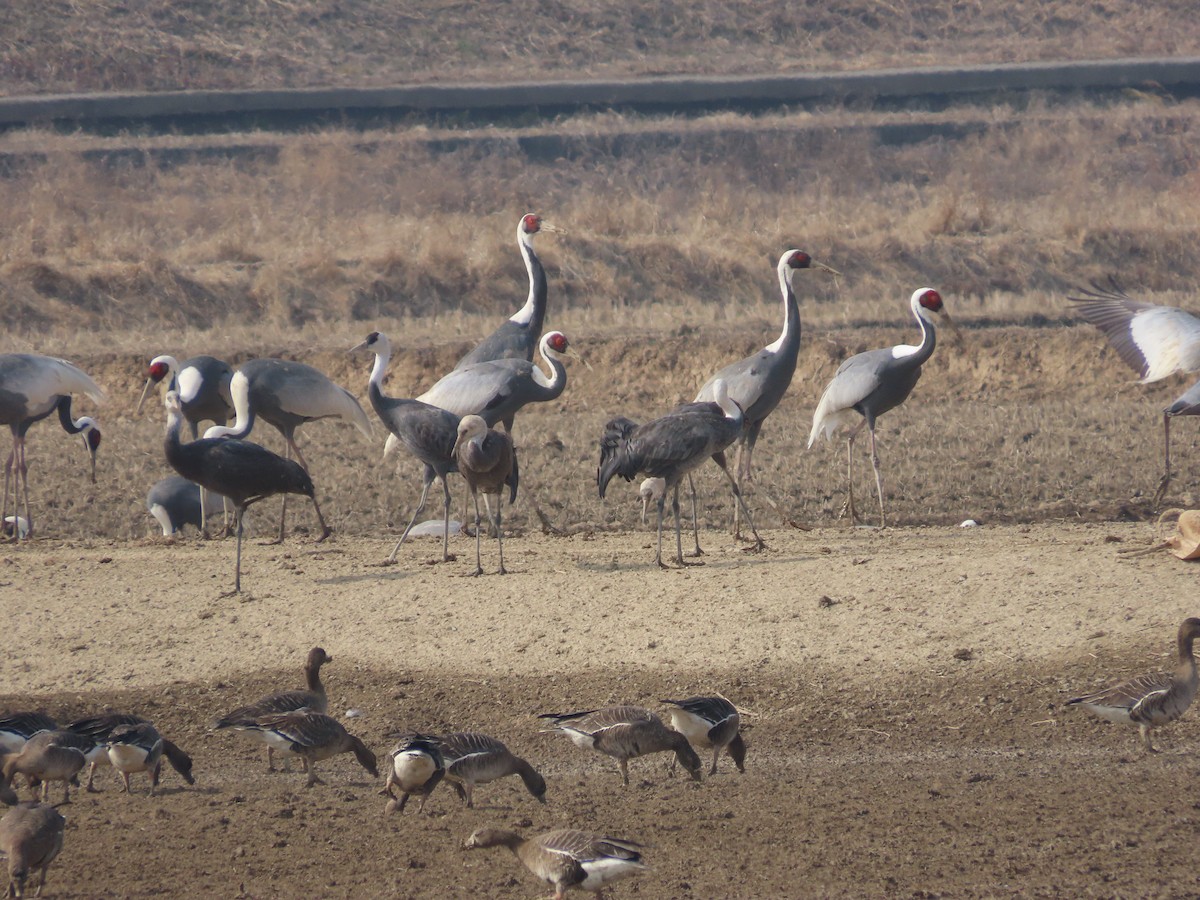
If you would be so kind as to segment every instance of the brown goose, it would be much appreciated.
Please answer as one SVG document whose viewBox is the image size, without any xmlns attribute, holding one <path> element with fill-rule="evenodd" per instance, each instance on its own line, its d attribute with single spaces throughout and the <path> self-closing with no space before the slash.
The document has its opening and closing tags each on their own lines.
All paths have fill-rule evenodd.
<svg viewBox="0 0 1200 900">
<path fill-rule="evenodd" d="M 22 711 L 0 715 L 0 752 L 19 752 L 28 738 L 40 731 L 55 730 L 58 726 L 54 719 L 43 713 L 32 711 Z"/>
<path fill-rule="evenodd" d="M 31 737 L 19 752 L 0 756 L 0 774 L 5 784 L 11 784 L 15 774 L 22 774 L 41 782 L 41 800 L 47 800 L 50 781 L 62 781 L 64 788 L 63 803 L 69 803 L 69 783 L 82 769 L 86 761 L 84 753 L 79 749 L 59 744 L 56 732 L 43 731 Z"/>
<path fill-rule="evenodd" d="M 349 734 L 337 720 L 325 714 L 303 710 L 286 713 L 262 716 L 249 723 L 233 726 L 240 730 L 255 733 L 274 750 L 282 754 L 299 756 L 305 763 L 308 774 L 307 787 L 323 782 L 315 773 L 314 766 L 316 762 L 347 752 L 352 752 L 360 764 L 373 776 L 378 776 L 375 754 L 358 738 Z"/>
<path fill-rule="evenodd" d="M 464 850 L 501 846 L 508 847 L 536 877 L 553 885 L 555 889 L 555 900 L 562 900 L 566 890 L 573 888 L 596 892 L 598 896 L 605 884 L 640 873 L 646 868 L 637 843 L 572 829 L 555 830 L 527 839 L 512 831 L 490 828 L 476 830 L 464 843 Z"/>
<path fill-rule="evenodd" d="M 104 745 L 111 764 L 121 775 L 124 791 L 130 794 L 130 775 L 139 772 L 148 772 L 150 777 L 150 792 L 152 796 L 158 783 L 165 742 L 153 725 L 147 722 L 117 725 L 107 737 Z"/>
<path fill-rule="evenodd" d="M 445 767 L 438 739 L 434 736 L 412 733 L 402 736 L 390 755 L 391 762 L 383 792 L 391 798 L 385 809 L 385 813 L 402 812 L 410 795 L 420 794 L 418 813 L 422 812 L 429 796 L 446 774 Z M 393 792 L 393 788 L 399 789 L 401 795 L 398 799 Z"/>
<path fill-rule="evenodd" d="M 41 803 L 27 801 L 12 808 L 0 820 L 0 850 L 8 859 L 9 880 L 5 896 L 22 897 L 26 882 L 33 871 L 40 870 L 41 876 L 34 895 L 39 897 L 45 884 L 48 867 L 62 849 L 65 819 L 56 809 Z"/>
<path fill-rule="evenodd" d="M 251 727 L 258 718 L 275 714 L 281 714 L 303 709 L 319 713 L 327 713 L 328 702 L 324 685 L 320 679 L 320 667 L 333 659 L 320 647 L 314 647 L 309 652 L 304 668 L 307 690 L 285 690 L 263 696 L 253 703 L 233 710 L 215 723 L 216 729 L 231 728 L 266 741 L 261 730 Z M 272 743 L 268 742 L 267 747 L 268 771 L 274 771 Z"/>
<path fill-rule="evenodd" d="M 473 792 L 475 784 L 483 784 L 515 774 L 520 776 L 530 794 L 540 802 L 545 802 L 546 784 L 544 778 L 525 760 L 512 754 L 503 742 L 487 735 L 471 732 L 456 732 L 439 738 L 446 776 L 468 808 L 473 808 Z"/>
<path fill-rule="evenodd" d="M 1188 709 L 1196 695 L 1200 682 L 1192 645 L 1200 633 L 1200 618 L 1187 618 L 1180 626 L 1177 637 L 1177 666 L 1174 673 L 1156 673 L 1139 676 L 1104 690 L 1068 701 L 1068 705 L 1078 705 L 1101 718 L 1122 724 L 1137 725 L 1143 742 L 1149 752 L 1156 752 L 1150 741 L 1150 729 L 1168 724 L 1178 718 Z"/>
<path fill-rule="evenodd" d="M 741 723 L 739 711 L 727 698 L 719 696 L 697 696 L 679 700 L 665 699 L 661 701 L 674 707 L 670 710 L 671 727 L 686 736 L 690 743 L 697 747 L 713 750 L 713 759 L 709 774 L 716 775 L 717 763 L 721 750 L 725 749 L 739 771 L 744 773 L 745 744 L 740 732 Z"/>
<path fill-rule="evenodd" d="M 86 790 L 94 791 L 93 781 L 96 768 L 112 765 L 105 743 L 119 726 L 149 724 L 149 720 L 135 714 L 125 713 L 105 713 L 78 719 L 68 724 L 65 729 L 92 739 L 102 752 L 98 755 L 88 753 L 89 771 Z M 162 741 L 162 755 L 185 781 L 191 786 L 196 782 L 192 774 L 193 762 L 190 756 L 172 742 L 164 737 Z"/>
<path fill-rule="evenodd" d="M 582 748 L 595 750 L 618 759 L 624 785 L 629 784 L 627 763 L 629 759 L 657 752 L 673 751 L 677 759 L 697 782 L 701 779 L 701 762 L 685 736 L 667 728 L 656 714 L 642 707 L 626 705 L 565 714 L 541 714 L 539 718 L 552 720 L 551 731 L 565 734 L 573 743 Z"/>
</svg>

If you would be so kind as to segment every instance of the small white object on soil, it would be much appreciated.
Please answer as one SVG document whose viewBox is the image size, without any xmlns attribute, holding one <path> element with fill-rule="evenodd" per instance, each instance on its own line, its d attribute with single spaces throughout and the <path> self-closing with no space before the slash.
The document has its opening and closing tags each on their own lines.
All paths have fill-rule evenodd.
<svg viewBox="0 0 1200 900">
<path fill-rule="evenodd" d="M 434 537 L 441 538 L 443 534 L 443 519 L 431 519 L 415 525 L 409 533 L 409 538 L 422 537 Z M 462 523 L 452 519 L 449 523 L 449 535 L 453 536 L 462 532 Z"/>
<path fill-rule="evenodd" d="M 976 520 L 972 519 L 967 519 L 961 522 L 959 527 L 963 528 L 976 527 L 980 525 Z"/>
</svg>

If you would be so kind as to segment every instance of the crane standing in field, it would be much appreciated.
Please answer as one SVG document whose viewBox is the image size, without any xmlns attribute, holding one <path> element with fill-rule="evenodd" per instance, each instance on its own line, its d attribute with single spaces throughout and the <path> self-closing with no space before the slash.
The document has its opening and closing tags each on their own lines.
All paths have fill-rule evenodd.
<svg viewBox="0 0 1200 900">
<path fill-rule="evenodd" d="M 740 489 L 727 467 L 723 451 L 741 436 L 744 418 L 742 411 L 729 397 L 725 381 L 718 379 L 714 386 L 715 401 L 683 405 L 659 418 L 640 425 L 622 416 L 607 422 L 600 443 L 601 454 L 597 472 L 597 482 L 600 498 L 604 498 L 609 481 L 618 474 L 629 482 L 640 473 L 664 480 L 662 492 L 657 495 L 657 544 L 656 563 L 666 569 L 661 557 L 662 526 L 666 493 L 673 490 L 672 508 L 675 516 L 677 545 L 676 560 L 681 567 L 685 565 L 682 552 L 678 491 L 681 479 L 711 457 L 728 478 L 737 503 L 741 504 L 756 541 L 755 549 L 765 547 L 743 502 Z"/>
<path fill-rule="evenodd" d="M 210 421 L 222 427 L 235 413 L 230 388 L 233 371 L 229 364 L 212 356 L 202 355 L 184 360 L 182 364 L 170 355 L 161 355 L 152 359 L 148 365 L 146 381 L 137 408 L 139 415 L 151 387 L 157 383 L 165 389 L 177 391 L 183 415 L 190 427 L 192 440 L 196 440 L 199 435 L 198 428 L 200 421 Z"/>
<path fill-rule="evenodd" d="M 813 259 L 804 251 L 793 249 L 785 252 L 780 258 L 776 268 L 783 299 L 784 318 L 782 331 L 778 339 L 752 355 L 722 368 L 703 385 L 695 398 L 696 403 L 715 400 L 714 385 L 718 378 L 726 383 L 730 398 L 744 410 L 745 422 L 743 432 L 739 439 L 735 479 L 740 487 L 752 478 L 752 454 L 765 420 L 778 406 L 791 383 L 797 363 L 801 337 L 801 326 L 798 301 L 794 290 L 793 279 L 797 270 L 820 269 L 840 277 L 839 272 Z M 701 556 L 696 525 L 696 491 L 689 473 L 696 554 Z M 740 507 L 735 503 L 734 516 L 734 536 L 740 538 Z"/>
<path fill-rule="evenodd" d="M 391 346 L 386 336 L 378 332 L 371 332 L 363 342 L 352 348 L 351 352 L 369 350 L 376 355 L 368 387 L 369 399 L 378 416 L 395 438 L 415 457 L 424 464 L 423 485 L 419 503 L 408 524 L 388 559 L 389 563 L 394 562 L 399 549 L 425 505 L 430 487 L 435 477 L 441 478 L 444 496 L 443 560 L 450 561 L 448 549 L 450 497 L 447 475 L 459 469 L 454 452 L 460 420 L 455 414 L 415 399 L 389 397 L 382 392 L 383 378 L 391 356 Z"/>
<path fill-rule="evenodd" d="M 518 224 L 516 239 L 529 275 L 529 294 L 526 304 L 486 338 L 459 360 L 453 369 L 458 370 L 477 363 L 510 358 L 532 361 L 541 335 L 546 314 L 548 291 L 545 272 L 533 248 L 533 237 L 542 232 L 558 232 L 558 229 L 534 213 L 523 215 Z"/>
<path fill-rule="evenodd" d="M 296 493 L 305 495 L 315 502 L 313 483 L 306 470 L 298 463 L 279 456 L 257 445 L 244 440 L 228 438 L 205 438 L 184 444 L 180 439 L 182 413 L 176 392 L 168 392 L 165 399 L 168 423 L 165 444 L 165 453 L 168 463 L 183 477 L 229 499 L 234 506 L 237 543 L 234 593 L 240 593 L 240 563 L 243 531 L 242 522 L 245 511 L 250 505 L 279 493 Z"/>
<path fill-rule="evenodd" d="M 864 425 L 868 428 L 871 440 L 871 455 L 880 506 L 882 528 L 885 524 L 883 489 L 876 440 L 876 422 L 879 416 L 903 403 L 911 393 L 920 377 L 923 364 L 931 357 L 936 345 L 936 323 L 940 320 L 954 327 L 940 296 L 933 288 L 919 288 L 910 297 L 910 307 L 923 335 L 919 346 L 901 345 L 859 353 L 843 362 L 824 391 L 814 414 L 808 445 L 810 449 L 819 435 L 829 438 L 843 425 L 851 428 L 847 439 L 848 497 L 845 509 L 854 521 L 860 521 L 853 502 L 852 450 L 854 441 Z"/>
<path fill-rule="evenodd" d="M 104 393 L 86 373 L 64 360 L 33 354 L 0 354 L 0 424 L 8 424 L 13 438 L 13 445 L 5 467 L 4 497 L 0 505 L 0 524 L 6 520 L 10 481 L 13 485 L 14 511 L 19 510 L 23 500 L 26 525 L 24 530 L 14 524 L 14 538 L 32 534 L 32 519 L 29 508 L 27 468 L 25 444 L 26 434 L 32 425 L 57 410 L 62 427 L 68 434 L 82 434 L 91 461 L 91 482 L 95 484 L 95 460 L 101 437 L 97 423 L 90 417 L 72 418 L 72 394 L 82 393 L 98 404 L 104 401 Z"/>
<path fill-rule="evenodd" d="M 474 503 L 477 563 L 474 575 L 483 574 L 480 557 L 480 527 L 481 521 L 478 498 L 479 493 L 483 494 L 489 517 L 493 518 L 488 495 L 496 494 L 497 506 L 494 518 L 498 541 L 499 559 L 498 574 L 507 574 L 503 560 L 502 519 L 503 487 L 509 486 L 509 503 L 514 503 L 517 496 L 519 476 L 516 456 L 511 437 L 491 429 L 480 415 L 463 416 L 459 424 L 453 452 L 459 470 L 466 482 Z"/>
<path fill-rule="evenodd" d="M 1139 373 L 1141 384 L 1153 383 L 1177 373 L 1195 373 L 1200 371 L 1200 318 L 1181 309 L 1136 301 L 1129 297 L 1115 280 L 1111 279 L 1108 289 L 1093 284 L 1093 290 L 1080 292 L 1083 297 L 1069 297 L 1086 320 L 1103 332 L 1124 363 Z M 1200 415 L 1200 382 L 1196 382 L 1163 410 L 1164 440 L 1164 471 L 1154 498 L 1155 508 L 1163 502 L 1171 478 L 1170 453 L 1170 422 L 1173 417 Z"/>
<path fill-rule="evenodd" d="M 249 435 L 258 415 L 274 426 L 284 438 L 286 446 L 284 458 L 290 458 L 293 452 L 306 473 L 310 469 L 294 439 L 295 431 L 303 423 L 324 418 L 340 418 L 351 423 L 369 438 L 372 433 L 371 424 L 360 404 L 350 393 L 310 366 L 294 361 L 265 358 L 252 360 L 241 365 L 231 380 L 230 388 L 236 414 L 235 424 L 231 427 L 215 426 L 204 433 L 206 438 L 229 437 L 242 440 Z M 321 529 L 320 542 L 331 534 L 315 497 L 310 494 Z M 278 540 L 283 542 L 286 518 L 286 499 L 285 495 Z"/>
</svg>

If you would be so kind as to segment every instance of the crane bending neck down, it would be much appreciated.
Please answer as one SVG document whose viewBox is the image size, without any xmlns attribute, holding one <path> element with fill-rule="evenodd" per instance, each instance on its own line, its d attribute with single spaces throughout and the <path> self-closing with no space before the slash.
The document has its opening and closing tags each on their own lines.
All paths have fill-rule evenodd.
<svg viewBox="0 0 1200 900">
<path fill-rule="evenodd" d="M 249 381 L 243 372 L 235 372 L 230 384 L 230 392 L 235 411 L 235 420 L 232 426 L 224 426 L 214 425 L 205 431 L 204 438 L 218 438 L 225 437 L 242 440 L 248 437 L 254 426 L 256 417 L 249 400 L 250 387 Z"/>
</svg>

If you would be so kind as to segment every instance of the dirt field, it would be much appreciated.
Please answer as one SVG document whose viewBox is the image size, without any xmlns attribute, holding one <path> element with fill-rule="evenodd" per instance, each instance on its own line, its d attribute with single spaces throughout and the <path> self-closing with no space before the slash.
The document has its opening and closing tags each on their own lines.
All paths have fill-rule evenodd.
<svg viewBox="0 0 1200 900">
<path fill-rule="evenodd" d="M 324 507 L 340 533 L 321 546 L 302 534 L 279 546 L 246 545 L 242 598 L 219 597 L 232 581 L 233 543 L 155 538 L 140 498 L 163 469 L 158 412 L 134 417 L 142 357 L 76 357 L 110 392 L 97 486 L 86 484 L 83 451 L 54 426 L 31 431 L 32 492 L 40 539 L 0 550 L 0 583 L 9 648 L 0 660 L 0 708 L 42 708 L 62 719 L 110 708 L 142 712 L 196 758 L 196 787 L 167 772 L 160 797 L 122 796 L 108 775 L 99 794 L 72 797 L 66 847 L 51 875 L 49 896 L 537 896 L 543 891 L 506 851 L 459 851 L 472 829 L 493 824 L 529 832 L 572 824 L 644 841 L 652 871 L 613 890 L 615 897 L 920 896 L 1195 896 L 1200 885 L 1191 857 L 1199 828 L 1195 715 L 1158 734 L 1161 755 L 1143 754 L 1133 732 L 1062 709 L 1065 699 L 1127 675 L 1168 665 L 1178 622 L 1194 613 L 1195 569 L 1162 553 L 1122 563 L 1115 551 L 1155 537 L 1148 500 L 1159 475 L 1158 410 L 1181 386 L 1121 389 L 1130 377 L 1087 327 L 988 327 L 966 315 L 967 349 L 940 348 L 910 403 L 882 420 L 881 443 L 894 528 L 852 529 L 834 517 L 845 483 L 841 448 L 800 449 L 817 392 L 842 355 L 909 336 L 901 324 L 808 331 L 794 388 L 760 442 L 753 500 L 770 550 L 747 557 L 719 530 L 728 512 L 715 475 L 703 476 L 706 565 L 680 572 L 654 568 L 652 535 L 638 526 L 634 487 L 617 483 L 605 505 L 593 499 L 594 441 L 602 422 L 617 411 L 651 416 L 718 360 L 747 351 L 772 324 L 616 342 L 581 334 L 593 371 L 574 365 L 563 401 L 519 419 L 524 497 L 513 510 L 507 577 L 468 578 L 472 541 L 456 538 L 457 562 L 441 565 L 428 538 L 401 552 L 399 566 L 379 567 L 412 501 L 417 473 L 404 463 L 398 480 L 377 463 L 382 434 L 369 444 L 326 422 L 304 429 Z M 385 818 L 377 782 L 345 756 L 322 767 L 329 784 L 305 791 L 299 772 L 266 774 L 259 746 L 207 726 L 217 714 L 278 686 L 300 686 L 303 654 L 316 643 L 328 649 L 331 707 L 382 757 L 398 728 L 485 730 L 505 740 L 547 776 L 548 804 L 538 805 L 512 780 L 480 788 L 473 811 L 439 788 L 427 811 Z M 700 785 L 667 776 L 665 758 L 634 761 L 631 787 L 622 790 L 615 763 L 538 732 L 537 714 L 629 701 L 661 709 L 660 698 L 720 690 L 752 714 L 746 775 L 728 766 Z M 357 389 L 365 385 L 368 362 L 341 353 L 362 335 L 345 333 L 316 348 L 287 348 Z M 459 348 L 429 347 L 395 362 L 390 391 L 416 390 Z M 1192 505 L 1194 434 L 1180 422 L 1174 503 Z M 856 481 L 866 510 L 874 507 L 865 459 Z M 255 510 L 256 531 L 269 534 L 277 507 Z M 535 499 L 559 534 L 544 534 L 531 507 Z M 311 527 L 311 514 L 294 504 L 297 525 Z"/>
</svg>

